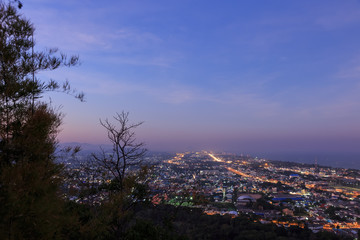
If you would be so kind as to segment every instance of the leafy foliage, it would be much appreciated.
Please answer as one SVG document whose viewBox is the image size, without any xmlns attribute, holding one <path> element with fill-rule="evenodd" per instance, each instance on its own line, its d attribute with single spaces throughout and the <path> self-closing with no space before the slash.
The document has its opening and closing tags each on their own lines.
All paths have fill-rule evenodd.
<svg viewBox="0 0 360 240">
<path fill-rule="evenodd" d="M 65 54 L 59 53 L 57 49 L 50 49 L 46 51 L 34 51 L 34 42 L 33 38 L 34 28 L 30 21 L 23 17 L 13 5 L 0 2 L 0 9 L 0 207 L 1 216 L 0 221 L 0 239 L 63 239 L 69 237 L 69 227 L 74 218 L 64 211 L 64 202 L 59 191 L 59 187 L 61 183 L 62 166 L 54 162 L 55 157 L 56 139 L 62 116 L 59 112 L 40 100 L 45 91 L 63 91 L 83 100 L 83 94 L 77 94 L 71 90 L 69 84 L 65 82 L 62 86 L 54 80 L 42 81 L 37 78 L 37 73 L 47 70 L 52 70 L 62 67 L 74 66 L 78 64 L 78 56 L 67 57 Z M 20 9 L 21 2 L 15 1 Z"/>
</svg>

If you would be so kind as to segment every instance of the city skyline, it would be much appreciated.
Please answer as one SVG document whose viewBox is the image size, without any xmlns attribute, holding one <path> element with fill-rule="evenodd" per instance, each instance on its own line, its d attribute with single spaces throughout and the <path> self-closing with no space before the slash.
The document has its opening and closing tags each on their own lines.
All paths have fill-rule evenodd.
<svg viewBox="0 0 360 240">
<path fill-rule="evenodd" d="M 82 63 L 79 67 L 43 73 L 39 76 L 44 80 L 51 78 L 61 81 L 68 79 L 74 88 L 86 92 L 86 102 L 82 103 L 62 94 L 50 94 L 54 106 L 62 105 L 62 111 L 66 114 L 59 138 L 60 142 L 86 142 L 94 144 L 106 144 L 106 133 L 99 123 L 99 119 L 110 118 L 117 112 L 129 111 L 132 122 L 145 122 L 137 130 L 138 140 L 146 142 L 148 149 L 159 150 L 211 149 L 238 152 L 292 151 L 358 152 L 360 144 L 360 98 L 358 93 L 360 89 L 360 52 L 359 48 L 360 34 L 357 30 L 360 26 L 360 1 L 284 1 L 230 2 L 200 1 L 195 3 L 188 1 L 110 1 L 102 6 L 97 1 L 26 1 L 21 12 L 34 23 L 36 29 L 35 36 L 38 48 L 55 47 L 66 53 L 79 55 Z"/>
</svg>

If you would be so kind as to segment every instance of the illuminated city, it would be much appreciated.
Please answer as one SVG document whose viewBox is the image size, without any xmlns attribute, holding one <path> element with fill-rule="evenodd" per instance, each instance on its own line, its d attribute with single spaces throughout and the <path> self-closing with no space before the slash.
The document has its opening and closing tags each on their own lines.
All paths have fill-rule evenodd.
<svg viewBox="0 0 360 240">
<path fill-rule="evenodd" d="M 296 226 L 302 228 L 306 227 L 314 232 L 323 231 L 340 231 L 350 236 L 356 236 L 360 218 L 360 171 L 296 163 L 272 161 L 245 156 L 223 153 L 214 153 L 205 151 L 170 154 L 150 154 L 145 161 L 151 168 L 151 178 L 148 183 L 151 190 L 151 204 L 169 204 L 200 208 L 208 215 L 230 215 L 234 217 L 243 214 L 256 216 L 255 221 L 265 224 L 270 223 L 285 227 Z M 80 202 L 85 200 L 73 198 L 73 200 Z M 77 166 L 76 171 L 81 171 L 81 167 Z M 68 188 L 76 188 L 76 180 L 74 185 Z M 67 165 L 72 165 L 70 160 Z"/>
</svg>

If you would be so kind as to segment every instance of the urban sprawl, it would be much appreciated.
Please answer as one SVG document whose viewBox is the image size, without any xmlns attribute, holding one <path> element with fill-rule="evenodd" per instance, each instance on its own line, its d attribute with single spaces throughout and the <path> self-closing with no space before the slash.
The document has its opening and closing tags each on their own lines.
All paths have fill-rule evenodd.
<svg viewBox="0 0 360 240">
<path fill-rule="evenodd" d="M 173 154 L 149 154 L 143 163 L 147 164 L 151 170 L 147 181 L 151 191 L 150 200 L 153 204 L 171 204 L 175 205 L 202 208 L 205 213 L 211 215 L 215 214 L 237 216 L 241 214 L 254 215 L 254 221 L 264 223 L 274 223 L 283 227 L 297 226 L 302 228 L 307 227 L 314 232 L 321 231 L 332 231 L 347 235 L 356 237 L 360 226 L 360 170 L 335 168 L 289 162 L 273 161 L 245 156 L 224 153 L 220 154 L 203 151 L 201 152 L 189 152 Z M 80 156 L 78 160 L 68 159 L 64 161 L 71 171 L 79 173 L 73 179 L 69 179 L 65 187 L 71 190 L 68 197 L 73 200 L 79 202 L 91 201 L 87 198 L 81 198 L 74 193 L 80 186 L 79 182 L 89 181 L 93 184 L 101 184 L 104 179 L 96 176 L 89 178 L 87 169 L 90 164 L 83 164 L 85 156 Z M 91 198 L 93 202 L 102 198 L 101 194 Z"/>
</svg>

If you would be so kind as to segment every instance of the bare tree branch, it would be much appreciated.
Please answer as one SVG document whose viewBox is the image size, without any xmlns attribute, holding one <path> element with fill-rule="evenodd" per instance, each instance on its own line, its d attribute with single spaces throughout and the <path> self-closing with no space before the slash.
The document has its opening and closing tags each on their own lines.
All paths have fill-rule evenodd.
<svg viewBox="0 0 360 240">
<path fill-rule="evenodd" d="M 111 152 L 107 153 L 102 149 L 102 153 L 99 155 L 93 154 L 93 159 L 110 174 L 112 175 L 113 181 L 117 184 L 116 190 L 122 192 L 124 189 L 124 181 L 127 176 L 129 167 L 133 166 L 140 165 L 147 150 L 144 148 L 145 144 L 136 142 L 135 129 L 144 122 L 135 123 L 135 124 L 129 122 L 129 113 L 123 111 L 118 113 L 113 117 L 116 123 L 115 125 L 107 119 L 103 120 L 100 119 L 100 124 L 106 129 L 108 138 L 112 144 L 112 148 Z"/>
</svg>

